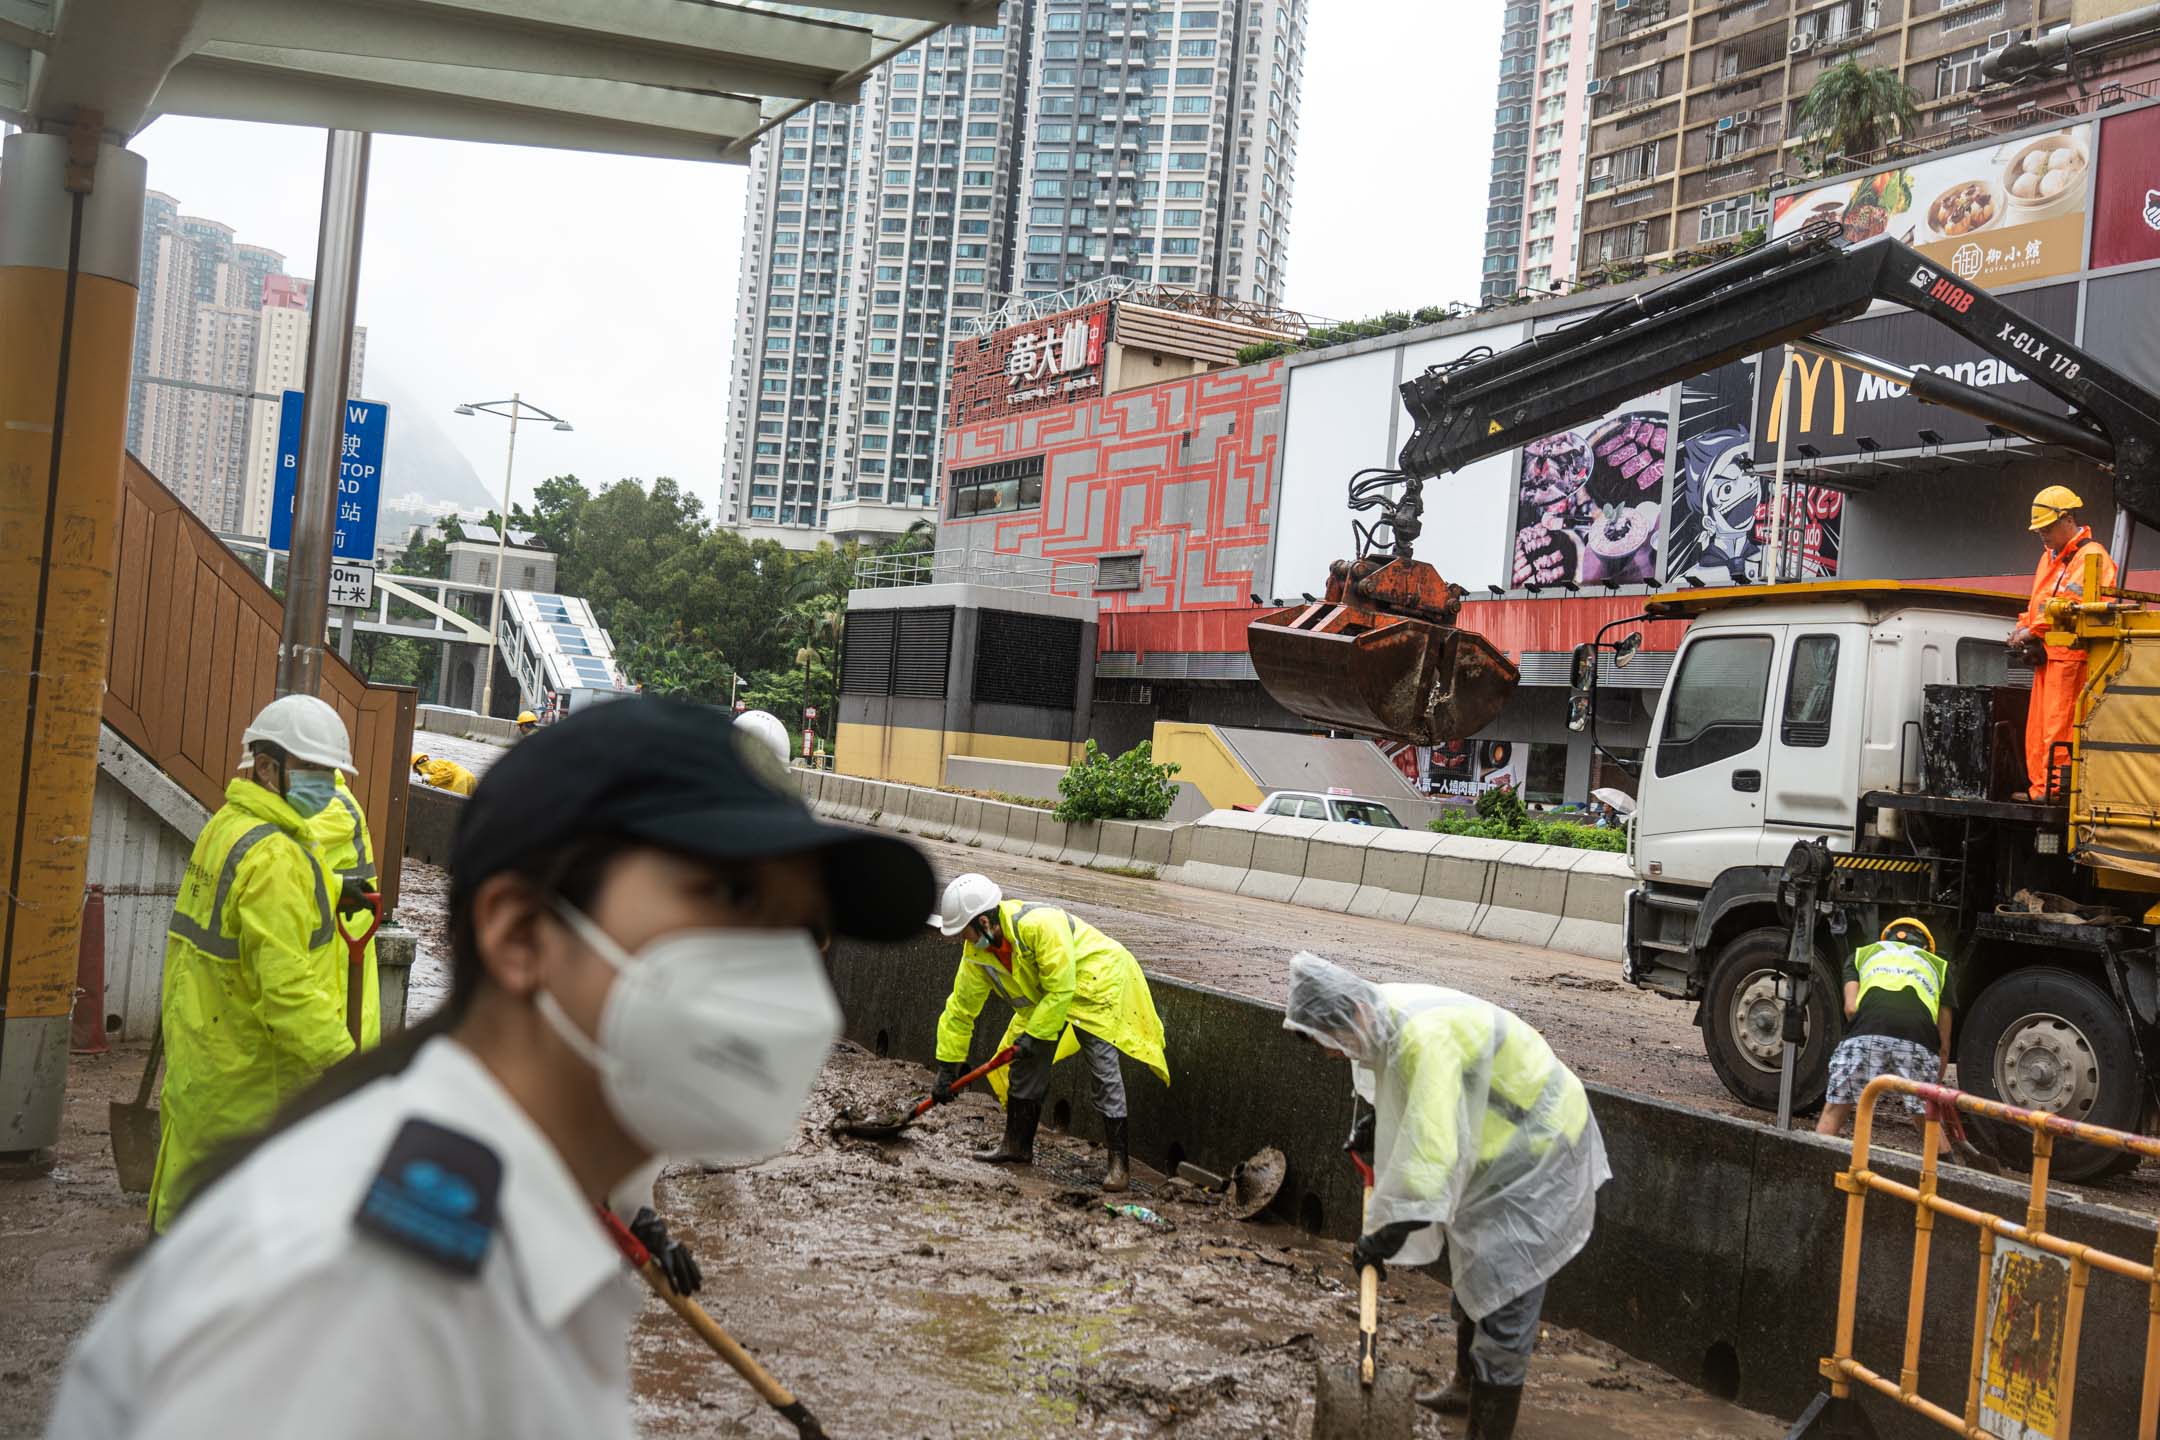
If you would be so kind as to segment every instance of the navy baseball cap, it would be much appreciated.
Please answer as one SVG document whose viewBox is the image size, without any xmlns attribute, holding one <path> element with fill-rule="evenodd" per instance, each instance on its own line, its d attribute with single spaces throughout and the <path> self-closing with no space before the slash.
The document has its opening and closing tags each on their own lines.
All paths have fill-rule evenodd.
<svg viewBox="0 0 2160 1440">
<path fill-rule="evenodd" d="M 620 836 L 695 858 L 732 862 L 813 854 L 823 861 L 833 929 L 836 934 L 880 943 L 919 935 L 922 917 L 936 902 L 935 872 L 921 850 L 898 837 L 826 823 L 752 759 L 727 712 L 676 701 L 639 697 L 594 704 L 523 739 L 489 769 L 463 807 L 452 847 L 452 892 L 468 893 L 483 880 L 528 858 L 598 833 Z"/>
</svg>

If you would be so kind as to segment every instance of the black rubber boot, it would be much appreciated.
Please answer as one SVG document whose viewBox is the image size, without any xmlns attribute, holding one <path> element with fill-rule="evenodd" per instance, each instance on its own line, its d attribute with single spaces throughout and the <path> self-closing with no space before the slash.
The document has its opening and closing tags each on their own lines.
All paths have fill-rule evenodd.
<svg viewBox="0 0 2160 1440">
<path fill-rule="evenodd" d="M 1461 1316 L 1458 1320 L 1456 1340 L 1456 1366 L 1453 1378 L 1444 1388 L 1415 1396 L 1420 1405 L 1442 1415 L 1461 1415 L 1469 1412 L 1474 1378 L 1471 1355 L 1475 1332 L 1475 1322 Z"/>
<path fill-rule="evenodd" d="M 1129 1156 L 1127 1130 L 1127 1117 L 1104 1118 L 1106 1148 L 1108 1152 L 1108 1163 L 1105 1176 L 1101 1183 L 1101 1190 L 1106 1193 L 1122 1193 L 1129 1188 Z"/>
<path fill-rule="evenodd" d="M 999 1164 L 1032 1165 L 1034 1142 L 1042 1110 L 1041 1100 L 1009 1099 L 1006 1111 L 1004 1134 L 998 1145 L 986 1150 L 974 1152 L 973 1158 L 986 1163 Z"/>
<path fill-rule="evenodd" d="M 1521 1386 L 1504 1387 L 1475 1382 L 1471 1389 L 1467 1440 L 1511 1440 L 1515 1430 L 1523 1391 Z"/>
</svg>

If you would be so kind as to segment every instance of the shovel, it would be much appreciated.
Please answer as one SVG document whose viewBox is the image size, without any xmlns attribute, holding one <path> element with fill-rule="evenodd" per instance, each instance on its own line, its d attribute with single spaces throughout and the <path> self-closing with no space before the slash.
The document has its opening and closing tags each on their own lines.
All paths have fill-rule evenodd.
<svg viewBox="0 0 2160 1440">
<path fill-rule="evenodd" d="M 346 1007 L 347 1028 L 357 1054 L 361 1044 L 366 946 L 381 926 L 381 898 L 378 892 L 349 890 L 340 895 L 334 922 L 339 934 L 346 944 L 349 962 Z M 366 930 L 356 936 L 345 928 L 345 915 L 356 912 L 364 913 L 370 918 Z"/>
<path fill-rule="evenodd" d="M 136 1097 L 132 1103 L 109 1102 L 109 1128 L 119 1182 L 124 1193 L 147 1194 L 154 1178 L 161 1137 L 161 1113 L 150 1104 L 163 1056 L 163 1035 L 161 1022 L 153 1039 Z"/>
<path fill-rule="evenodd" d="M 1377 1366 L 1377 1268 L 1369 1265 L 1360 1270 L 1359 1355 L 1356 1365 L 1317 1360 L 1313 1440 L 1407 1440 L 1414 1432 L 1416 1416 L 1413 1376 L 1406 1370 L 1392 1366 L 1383 1369 Z M 1365 1178 L 1364 1207 L 1369 1217 L 1373 1176 L 1362 1160 L 1352 1156 Z"/>
<path fill-rule="evenodd" d="M 829 1132 L 867 1138 L 887 1138 L 898 1135 L 937 1104 L 936 1096 L 926 1096 L 909 1111 L 859 1120 L 850 1110 L 843 1110 L 833 1117 Z M 956 1079 L 949 1088 L 957 1091 L 1011 1062 L 1017 1052 L 1016 1047 L 1008 1046 L 982 1065 Z"/>
<path fill-rule="evenodd" d="M 680 1315 L 703 1340 L 731 1366 L 774 1411 L 794 1425 L 801 1440 L 830 1440 L 819 1421 L 693 1299 L 675 1291 L 644 1245 L 612 1211 L 603 1206 L 597 1210 L 605 1228 L 627 1262 L 642 1275 L 651 1290 Z"/>
</svg>

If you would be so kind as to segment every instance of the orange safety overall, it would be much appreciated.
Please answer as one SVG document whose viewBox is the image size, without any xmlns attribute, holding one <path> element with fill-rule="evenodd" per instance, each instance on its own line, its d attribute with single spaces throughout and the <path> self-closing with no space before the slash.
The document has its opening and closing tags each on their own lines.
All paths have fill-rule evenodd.
<svg viewBox="0 0 2160 1440">
<path fill-rule="evenodd" d="M 2087 655 L 2080 647 L 2048 643 L 2043 662 L 2034 668 L 2026 732 L 2026 756 L 2031 793 L 2036 800 L 2046 793 L 2051 747 L 2070 741 L 2076 702 L 2086 675 Z M 2102 585 L 2113 586 L 2117 579 L 2116 566 L 2104 548 L 2095 542 L 2090 527 L 2084 527 L 2060 549 L 2044 551 L 2034 577 L 2030 604 L 2017 620 L 2020 631 L 2044 640 L 2049 627 L 2045 609 L 2050 600 L 2063 595 L 2082 602 L 2085 555 L 2099 555 Z"/>
</svg>

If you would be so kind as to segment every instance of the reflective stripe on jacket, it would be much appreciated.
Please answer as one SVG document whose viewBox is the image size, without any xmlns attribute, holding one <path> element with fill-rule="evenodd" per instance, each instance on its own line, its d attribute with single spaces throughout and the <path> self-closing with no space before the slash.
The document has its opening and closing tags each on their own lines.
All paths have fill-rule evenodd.
<svg viewBox="0 0 2160 1440">
<path fill-rule="evenodd" d="M 1415 1103 L 1404 1124 L 1415 1127 L 1415 1140 L 1404 1176 L 1410 1194 L 1442 1192 L 1463 1159 L 1457 1127 L 1465 1081 L 1490 1073 L 1474 1164 L 1485 1168 L 1503 1159 L 1520 1136 L 1525 1156 L 1541 1157 L 1556 1140 L 1579 1141 L 1590 1114 L 1586 1094 L 1578 1078 L 1559 1062 L 1539 1032 L 1490 1005 L 1428 1008 L 1403 1019 L 1395 1055 Z"/>
<path fill-rule="evenodd" d="M 2085 527 L 2060 550 L 2044 550 L 2037 565 L 2028 606 L 2018 618 L 2018 627 L 2044 639 L 2050 627 L 2045 610 L 2050 600 L 2060 597 L 2081 601 L 2087 599 L 2083 592 L 2083 580 L 2087 555 L 2096 553 L 2100 560 L 2101 583 L 2110 587 L 2117 583 L 2116 566 L 2106 550 L 2093 539 L 2090 527 Z M 2065 646 L 2056 646 L 2056 650 L 2083 656 Z"/>
<path fill-rule="evenodd" d="M 331 803 L 305 822 L 308 840 L 327 875 L 334 910 L 338 892 L 345 880 L 357 881 L 370 891 L 378 889 L 379 879 L 364 813 L 342 773 L 334 772 L 335 788 Z M 371 1049 L 380 1042 L 380 1003 L 376 942 L 371 937 L 365 947 L 361 987 L 362 1013 L 361 1048 Z M 344 920 L 356 933 L 368 924 L 366 917 L 357 915 Z M 337 938 L 339 963 L 350 966 L 343 940 Z M 350 1025 L 344 1012 L 345 988 L 340 985 L 340 1020 Z"/>
<path fill-rule="evenodd" d="M 1900 942 L 1883 941 L 1865 946 L 1855 956 L 1855 966 L 1860 976 L 1858 1002 L 1863 1002 L 1871 992 L 1905 990 L 1912 992 L 1925 1004 L 1931 1020 L 1939 1018 L 1941 999 L 1947 972 L 1946 962 L 1926 949 Z"/>
<path fill-rule="evenodd" d="M 162 1136 L 149 1206 L 153 1229 L 163 1230 L 184 1200 L 188 1171 L 223 1141 L 262 1127 L 284 1101 L 353 1049 L 344 1021 L 345 966 L 323 867 L 308 844 L 305 822 L 282 798 L 245 778 L 229 781 L 225 803 L 201 831 L 186 868 L 167 935 L 161 1004 L 167 1071 L 161 1104 Z"/>
</svg>

